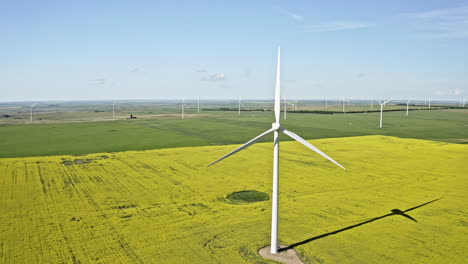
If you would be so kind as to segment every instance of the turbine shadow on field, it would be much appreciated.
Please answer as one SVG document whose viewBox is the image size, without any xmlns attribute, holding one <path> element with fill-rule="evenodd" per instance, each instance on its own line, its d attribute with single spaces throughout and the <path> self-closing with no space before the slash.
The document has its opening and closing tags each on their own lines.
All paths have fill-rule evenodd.
<svg viewBox="0 0 468 264">
<path fill-rule="evenodd" d="M 417 222 L 417 220 L 405 213 L 416 209 L 434 202 L 438 200 L 442 199 L 442 197 L 419 205 L 402 211 L 398 209 L 392 209 L 390 213 L 382 216 L 376 217 L 366 221 L 346 227 L 335 231 L 330 232 L 310 238 L 290 245 L 286 247 L 280 249 L 279 251 L 285 251 L 310 242 L 318 239 L 339 233 L 348 230 L 376 221 L 383 218 L 395 215 L 400 215 L 409 219 L 415 222 Z"/>
</svg>

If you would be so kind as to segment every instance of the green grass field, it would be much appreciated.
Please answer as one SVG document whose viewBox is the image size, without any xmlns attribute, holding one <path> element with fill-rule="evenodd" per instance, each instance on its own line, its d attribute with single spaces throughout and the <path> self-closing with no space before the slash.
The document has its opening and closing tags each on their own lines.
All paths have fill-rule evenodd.
<svg viewBox="0 0 468 264">
<path fill-rule="evenodd" d="M 211 116 L 198 116 L 194 114 L 189 118 L 182 120 L 177 117 L 165 119 L 123 120 L 118 121 L 42 124 L 7 126 L 0 126 L 0 157 L 11 157 L 56 155 L 155 149 L 176 147 L 218 145 L 242 143 L 271 127 L 273 116 L 271 112 L 243 112 L 240 118 L 235 112 L 225 113 L 209 111 Z M 287 120 L 282 121 L 283 125 L 307 139 L 311 139 L 371 135 L 385 135 L 408 138 L 414 138 L 459 143 L 466 143 L 468 139 L 468 110 L 412 111 L 408 117 L 402 112 L 384 112 L 384 126 L 381 130 L 378 126 L 379 120 L 379 113 L 349 114 L 288 114 Z M 290 140 L 284 136 L 282 140 Z M 271 141 L 271 137 L 264 140 Z"/>
<path fill-rule="evenodd" d="M 81 156 L 55 156 L 0 159 L 0 263 L 272 263 L 261 258 L 256 251 L 269 243 L 271 206 L 270 200 L 236 205 L 226 199 L 229 194 L 245 190 L 255 190 L 271 194 L 272 143 L 260 143 L 212 167 L 205 166 L 237 146 L 211 146 L 93 154 Z M 467 258 L 466 243 L 468 218 L 466 177 L 468 145 L 380 136 L 365 136 L 315 140 L 311 142 L 344 165 L 348 170 L 340 169 L 296 142 L 281 143 L 280 237 L 282 244 L 294 246 L 306 263 L 465 263 Z"/>
</svg>

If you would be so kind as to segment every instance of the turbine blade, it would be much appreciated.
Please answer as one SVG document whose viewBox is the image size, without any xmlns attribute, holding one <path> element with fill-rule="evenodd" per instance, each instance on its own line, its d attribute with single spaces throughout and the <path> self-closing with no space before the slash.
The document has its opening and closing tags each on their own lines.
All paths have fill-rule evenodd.
<svg viewBox="0 0 468 264">
<path fill-rule="evenodd" d="M 258 141 L 262 139 L 263 137 L 272 132 L 276 130 L 272 128 L 266 131 L 254 138 L 249 141 L 243 145 L 239 147 L 227 154 L 215 161 L 208 165 L 207 167 L 209 167 L 214 164 L 236 153 L 248 147 Z"/>
<path fill-rule="evenodd" d="M 337 162 L 317 148 L 296 134 L 292 132 L 285 129 L 284 129 L 281 131 L 290 137 L 301 143 L 307 147 L 314 151 L 320 155 L 324 157 L 338 166 L 344 169 L 347 169 Z"/>
<path fill-rule="evenodd" d="M 275 117 L 276 123 L 279 123 L 280 117 L 281 108 L 280 107 L 280 93 L 281 95 L 280 88 L 280 79 L 281 81 L 280 74 L 280 47 L 278 47 L 277 69 L 276 78 L 275 96 L 275 100 L 274 107 Z"/>
<path fill-rule="evenodd" d="M 390 99 L 388 100 L 383 103 L 384 105 L 390 101 L 392 100 Z"/>
</svg>

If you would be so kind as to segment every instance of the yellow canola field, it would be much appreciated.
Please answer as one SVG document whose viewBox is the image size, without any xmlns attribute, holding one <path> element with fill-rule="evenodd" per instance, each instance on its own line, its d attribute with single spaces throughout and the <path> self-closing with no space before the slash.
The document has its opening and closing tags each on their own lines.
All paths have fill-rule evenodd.
<svg viewBox="0 0 468 264">
<path fill-rule="evenodd" d="M 272 176 L 272 143 L 261 143 L 253 146 L 209 168 L 205 166 L 236 146 L 199 147 L 97 154 L 82 156 L 61 156 L 0 159 L 0 263 L 270 263 L 257 255 L 257 249 L 269 244 L 271 201 L 243 204 L 228 203 L 225 197 L 234 191 L 255 190 L 271 194 Z M 379 136 L 364 136 L 310 141 L 345 166 L 348 170 L 342 170 L 294 141 L 281 143 L 280 222 L 280 237 L 282 245 L 294 245 L 306 263 L 464 263 L 468 259 L 467 246 L 468 145 L 454 144 Z"/>
</svg>

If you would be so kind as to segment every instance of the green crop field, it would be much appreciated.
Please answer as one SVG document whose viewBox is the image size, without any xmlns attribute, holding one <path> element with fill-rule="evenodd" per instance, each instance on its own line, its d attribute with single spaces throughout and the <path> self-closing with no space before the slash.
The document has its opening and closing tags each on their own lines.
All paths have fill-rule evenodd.
<svg viewBox="0 0 468 264">
<path fill-rule="evenodd" d="M 179 118 L 163 119 L 123 120 L 116 121 L 42 124 L 6 126 L 0 126 L 0 157 L 12 157 L 75 154 L 132 150 L 142 150 L 177 147 L 234 144 L 244 142 L 271 127 L 273 117 L 271 112 L 247 112 L 238 117 L 236 113 L 222 114 L 218 112 L 212 116 L 195 116 L 183 120 Z M 386 135 L 409 138 L 416 138 L 458 143 L 468 143 L 468 110 L 454 110 L 412 111 L 408 117 L 404 112 L 384 112 L 384 126 L 381 130 L 378 126 L 380 113 L 347 114 L 288 114 L 287 120 L 282 121 L 283 125 L 294 131 L 307 139 L 369 135 Z M 265 141 L 272 141 L 268 136 Z M 282 140 L 290 140 L 284 136 Z"/>
<path fill-rule="evenodd" d="M 161 149 L 157 150 L 91 154 L 80 156 L 55 156 L 0 159 L 0 263 L 273 263 L 258 257 L 257 250 L 269 243 L 271 200 L 249 203 L 234 203 L 227 200 L 229 194 L 246 190 L 254 190 L 271 194 L 272 143 L 260 143 L 212 167 L 205 166 L 235 147 L 231 145 Z M 293 246 L 300 254 L 305 263 L 465 263 L 468 256 L 466 250 L 467 225 L 468 221 L 466 182 L 468 145 L 381 136 L 364 136 L 314 140 L 310 141 L 344 165 L 348 170 L 340 169 L 296 142 L 284 142 L 281 147 L 280 238 L 282 244 Z M 247 126 L 247 132 L 256 130 Z"/>
</svg>

